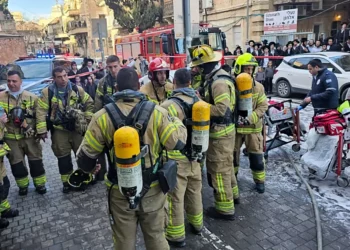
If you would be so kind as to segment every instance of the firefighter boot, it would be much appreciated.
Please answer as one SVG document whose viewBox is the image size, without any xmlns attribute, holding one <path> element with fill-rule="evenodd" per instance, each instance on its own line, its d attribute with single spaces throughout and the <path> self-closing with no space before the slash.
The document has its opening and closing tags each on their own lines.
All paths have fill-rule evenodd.
<svg viewBox="0 0 350 250">
<path fill-rule="evenodd" d="M 19 193 L 17 193 L 21 196 L 26 196 L 28 192 L 28 188 L 26 187 L 22 188 L 19 188 Z"/>
<path fill-rule="evenodd" d="M 182 248 L 186 246 L 186 244 L 185 240 L 181 241 L 175 241 L 167 240 L 169 245 L 175 248 Z"/>
<path fill-rule="evenodd" d="M 257 192 L 262 194 L 263 193 L 265 192 L 265 188 L 264 183 L 256 183 L 256 188 Z"/>
<path fill-rule="evenodd" d="M 69 176 L 73 171 L 73 166 L 72 162 L 71 155 L 66 155 L 68 156 L 60 157 L 58 159 L 58 164 L 59 170 L 63 184 L 63 193 L 69 193 L 69 192 L 71 189 L 70 185 L 68 184 L 68 180 Z"/>
<path fill-rule="evenodd" d="M 240 198 L 236 198 L 235 200 L 234 198 L 234 204 L 238 205 L 239 203 L 240 205 Z"/>
<path fill-rule="evenodd" d="M 13 209 L 9 208 L 11 209 L 6 210 L 1 213 L 1 218 L 11 218 L 15 217 L 19 215 L 19 211 L 17 209 Z"/>
<path fill-rule="evenodd" d="M 210 207 L 207 211 L 207 215 L 212 218 L 216 219 L 232 221 L 235 220 L 235 214 L 222 214 L 217 211 L 214 207 Z"/>
<path fill-rule="evenodd" d="M 0 229 L 4 229 L 8 227 L 9 225 L 9 221 L 8 220 L 4 218 L 0 218 Z"/>
<path fill-rule="evenodd" d="M 39 194 L 45 194 L 47 191 L 45 186 L 46 182 L 46 178 L 45 171 L 42 160 L 41 159 L 39 160 L 29 160 L 30 172 L 31 175 L 33 179 L 34 184 L 36 188 L 36 192 Z"/>
<path fill-rule="evenodd" d="M 196 229 L 193 225 L 189 223 L 190 229 L 193 234 L 197 235 L 201 235 L 202 231 L 202 227 L 201 229 Z"/>
</svg>

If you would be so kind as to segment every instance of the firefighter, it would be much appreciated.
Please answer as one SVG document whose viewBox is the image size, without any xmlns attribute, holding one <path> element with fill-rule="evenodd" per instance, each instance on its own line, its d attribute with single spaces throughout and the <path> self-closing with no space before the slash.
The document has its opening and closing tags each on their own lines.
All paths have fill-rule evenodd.
<svg viewBox="0 0 350 250">
<path fill-rule="evenodd" d="M 106 182 L 109 192 L 109 209 L 115 249 L 122 250 L 129 250 L 135 248 L 138 223 L 140 223 L 147 250 L 167 250 L 169 246 L 164 236 L 165 215 L 164 210 L 166 198 L 161 189 L 161 180 L 152 173 L 162 158 L 162 148 L 169 150 L 181 150 L 185 145 L 187 134 L 185 127 L 178 118 L 169 116 L 166 110 L 147 100 L 146 96 L 139 91 L 140 86 L 136 71 L 131 68 L 122 68 L 119 72 L 117 78 L 117 89 L 119 93 L 114 94 L 115 102 L 108 105 L 94 115 L 86 133 L 78 153 L 78 168 L 88 174 L 96 171 L 96 159 L 106 147 L 111 149 L 119 141 L 114 139 L 119 129 L 131 128 L 126 125 L 139 128 L 139 137 L 141 142 L 135 142 L 131 136 L 129 142 L 124 144 L 129 147 L 115 146 L 115 150 L 130 148 L 135 143 L 143 143 L 149 150 L 149 156 L 143 158 L 145 166 L 141 180 L 136 177 L 120 178 L 120 172 L 114 167 L 110 167 L 106 176 Z M 131 209 L 131 200 L 121 193 L 125 191 L 122 185 L 129 182 L 138 184 L 144 182 L 143 191 L 149 189 L 143 197 L 139 198 L 139 205 Z M 125 165 L 132 160 L 124 158 Z M 136 119 L 136 125 L 133 119 L 126 119 L 131 116 Z M 118 154 L 115 159 L 121 159 Z M 176 179 L 176 173 L 172 177 Z M 129 171 L 124 173 L 128 175 Z"/>
<path fill-rule="evenodd" d="M 141 87 L 140 91 L 147 96 L 149 100 L 157 104 L 160 104 L 165 101 L 167 97 L 169 97 L 173 88 L 173 84 L 169 80 L 169 75 L 170 71 L 168 66 L 166 62 L 160 58 L 156 58 L 150 62 L 149 66 L 148 75 L 150 81 Z"/>
<path fill-rule="evenodd" d="M 71 156 L 71 149 L 76 153 L 82 141 L 82 137 L 93 114 L 93 101 L 89 95 L 80 87 L 72 84 L 68 79 L 66 70 L 62 67 L 57 67 L 53 69 L 52 75 L 54 82 L 42 90 L 41 97 L 39 98 L 37 116 L 40 126 L 38 130 L 39 137 L 43 139 L 47 138 L 48 127 L 51 132 L 52 148 L 54 154 L 58 159 L 58 164 L 59 170 L 63 184 L 63 193 L 67 193 L 71 190 L 67 182 L 67 178 L 73 170 L 73 166 Z M 46 117 L 49 117 L 47 125 Z"/>
<path fill-rule="evenodd" d="M 233 167 L 233 159 L 232 148 L 234 148 L 235 129 L 235 125 L 233 117 L 235 105 L 235 88 L 233 80 L 227 72 L 222 70 L 219 62 L 222 58 L 222 54 L 214 51 L 209 45 L 201 45 L 189 49 L 192 60 L 191 68 L 198 67 L 198 71 L 201 72 L 202 78 L 205 79 L 204 87 L 198 90 L 199 93 L 205 101 L 211 104 L 210 115 L 211 126 L 210 131 L 209 147 L 206 157 L 206 162 L 208 181 L 209 185 L 214 189 L 215 207 L 210 208 L 208 212 L 209 216 L 216 218 L 228 220 L 235 220 L 234 198 L 238 204 L 239 195 Z"/>
<path fill-rule="evenodd" d="M 97 112 L 102 109 L 104 105 L 106 105 L 109 101 L 109 97 L 115 93 L 116 79 L 118 73 L 121 67 L 119 57 L 114 55 L 112 55 L 107 58 L 106 63 L 107 64 L 108 74 L 102 78 L 99 82 L 97 87 L 95 100 L 94 112 Z"/>
<path fill-rule="evenodd" d="M 177 247 L 185 247 L 185 241 L 184 206 L 186 213 L 187 219 L 193 233 L 200 234 L 203 227 L 203 208 L 201 192 L 202 187 L 201 168 L 200 164 L 194 156 L 193 158 L 193 152 L 189 129 L 185 151 L 174 151 L 168 152 L 170 158 L 176 160 L 178 164 L 177 181 L 176 189 L 172 192 L 168 193 L 168 218 L 169 222 L 166 231 L 166 237 L 170 245 Z M 190 87 L 191 81 L 191 74 L 189 70 L 185 68 L 176 71 L 174 78 L 174 90 L 170 98 L 164 102 L 161 106 L 167 109 L 171 116 L 178 117 L 180 120 L 185 121 L 192 116 L 192 110 L 190 107 L 195 103 L 199 101 L 195 91 Z M 208 118 L 210 118 L 210 110 L 208 105 Z M 209 137 L 209 130 L 207 134 Z"/>
<path fill-rule="evenodd" d="M 116 79 L 118 73 L 121 68 L 119 56 L 112 55 L 107 58 L 106 62 L 108 73 L 99 81 L 94 102 L 95 102 L 94 111 L 95 113 L 102 109 L 104 105 L 108 103 L 112 100 L 111 96 L 115 93 L 117 84 Z M 102 154 L 98 159 L 98 164 L 101 164 L 101 169 L 98 174 L 96 178 L 100 181 L 104 179 L 104 174 L 106 173 L 107 169 L 105 154 Z M 108 153 L 107 156 L 108 158 Z"/>
<path fill-rule="evenodd" d="M 46 178 L 45 171 L 42 160 L 42 147 L 36 137 L 37 131 L 43 126 L 37 118 L 37 106 L 38 98 L 33 94 L 27 91 L 22 88 L 22 80 L 18 71 L 9 71 L 7 77 L 7 82 L 8 90 L 4 91 L 0 93 L 0 104 L 4 109 L 8 115 L 9 120 L 6 124 L 6 130 L 4 140 L 12 150 L 9 152 L 8 157 L 11 167 L 12 173 L 14 176 L 21 196 L 27 195 L 29 183 L 28 171 L 24 159 L 27 155 L 30 171 L 37 193 L 42 194 L 46 194 Z"/>
<path fill-rule="evenodd" d="M 19 211 L 17 209 L 13 209 L 11 208 L 8 200 L 7 199 L 9 192 L 10 186 L 10 182 L 6 174 L 6 169 L 3 160 L 4 160 L 4 156 L 10 151 L 10 149 L 7 144 L 2 141 L 4 137 L 5 124 L 8 120 L 5 112 L 0 118 L 0 137 L 1 141 L 0 146 L 0 217 L 0 229 L 6 228 L 9 224 L 9 221 L 6 219 L 15 217 L 19 215 Z"/>
<path fill-rule="evenodd" d="M 245 143 L 249 158 L 250 166 L 253 176 L 254 181 L 256 184 L 256 189 L 258 193 L 264 193 L 265 189 L 264 185 L 265 179 L 265 165 L 263 151 L 263 137 L 262 133 L 263 127 L 263 116 L 268 108 L 268 104 L 263 85 L 255 81 L 254 80 L 253 75 L 258 64 L 255 58 L 249 53 L 245 53 L 238 57 L 235 64 L 234 71 L 236 77 L 243 73 L 248 73 L 252 82 L 253 80 L 252 99 L 252 112 L 237 128 L 235 143 L 234 158 L 235 175 L 237 176 L 239 168 L 240 158 L 240 150 L 243 143 Z"/>
</svg>

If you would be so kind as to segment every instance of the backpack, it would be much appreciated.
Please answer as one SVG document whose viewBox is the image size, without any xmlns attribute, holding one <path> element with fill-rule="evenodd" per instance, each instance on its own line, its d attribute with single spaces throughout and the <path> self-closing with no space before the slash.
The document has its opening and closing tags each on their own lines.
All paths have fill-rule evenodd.
<svg viewBox="0 0 350 250">
<path fill-rule="evenodd" d="M 332 135 L 330 136 L 341 134 L 346 124 L 345 120 L 337 110 L 327 110 L 326 113 L 316 115 L 313 119 L 312 123 L 310 125 L 310 129 L 314 127 L 318 134 Z"/>
<path fill-rule="evenodd" d="M 211 118 L 211 122 L 214 122 L 218 124 L 228 124 L 232 122 L 233 123 L 237 125 L 238 123 L 238 111 L 239 109 L 238 104 L 239 92 L 237 88 L 236 83 L 234 78 L 228 75 L 217 75 L 210 79 L 207 84 L 209 92 L 209 102 L 210 104 L 214 104 L 214 102 L 212 90 L 212 86 L 213 82 L 219 79 L 222 79 L 227 80 L 233 83 L 235 87 L 235 99 L 236 101 L 234 110 L 229 115 L 227 111 L 224 117 Z"/>
</svg>

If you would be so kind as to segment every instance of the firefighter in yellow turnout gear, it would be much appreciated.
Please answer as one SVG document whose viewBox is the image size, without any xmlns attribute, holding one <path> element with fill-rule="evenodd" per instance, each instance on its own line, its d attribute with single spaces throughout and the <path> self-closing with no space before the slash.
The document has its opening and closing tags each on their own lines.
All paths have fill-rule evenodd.
<svg viewBox="0 0 350 250">
<path fill-rule="evenodd" d="M 236 177 L 238 173 L 240 161 L 240 150 L 243 143 L 245 143 L 253 176 L 254 181 L 256 184 L 256 191 L 263 194 L 265 190 L 264 182 L 265 184 L 265 164 L 263 152 L 263 137 L 262 133 L 263 125 L 263 117 L 268 108 L 268 104 L 263 85 L 255 81 L 252 76 L 258 64 L 255 58 L 249 53 L 245 53 L 238 57 L 235 64 L 234 71 L 235 76 L 238 77 L 243 73 L 247 73 L 253 83 L 252 96 L 252 111 L 250 115 L 242 120 L 241 121 L 237 128 L 234 155 L 234 164 Z"/>
<path fill-rule="evenodd" d="M 191 133 L 188 125 L 188 136 L 185 150 L 181 151 L 172 151 L 168 152 L 169 158 L 176 160 L 178 164 L 177 181 L 177 185 L 174 191 L 168 193 L 168 225 L 166 231 L 166 237 L 170 245 L 177 247 L 185 247 L 185 241 L 184 207 L 185 208 L 187 219 L 193 233 L 200 234 L 203 226 L 203 208 L 201 192 L 202 187 L 201 168 L 200 164 L 194 156 L 194 151 L 191 142 Z M 189 87 L 191 83 L 191 75 L 188 69 L 180 69 L 176 71 L 174 78 L 174 90 L 171 97 L 161 105 L 168 110 L 170 115 L 178 118 L 183 121 L 192 117 L 192 105 L 199 101 L 195 91 Z M 207 121 L 209 126 L 210 112 L 209 104 L 203 102 L 207 107 L 208 119 Z M 203 139 L 208 143 L 209 132 L 208 130 L 207 137 Z"/>
<path fill-rule="evenodd" d="M 4 157 L 10 150 L 10 149 L 7 144 L 3 142 L 5 126 L 5 124 L 8 121 L 6 113 L 2 113 L 4 114 L 0 117 L 0 141 L 1 139 L 0 148 L 0 217 L 0 229 L 6 228 L 9 224 L 9 221 L 6 219 L 15 217 L 19 215 L 19 211 L 16 209 L 12 209 L 8 200 L 8 196 L 10 187 L 10 182 L 6 174 L 6 168 L 4 164 Z"/>
<path fill-rule="evenodd" d="M 76 153 L 81 143 L 83 137 L 82 136 L 85 132 L 93 114 L 93 101 L 91 98 L 81 87 L 73 85 L 69 82 L 67 74 L 64 68 L 58 67 L 53 70 L 53 75 L 54 83 L 43 89 L 38 104 L 37 118 L 40 125 L 38 132 L 41 138 L 47 138 L 47 124 L 51 132 L 52 148 L 55 155 L 58 159 L 58 164 L 59 170 L 63 184 L 63 192 L 66 193 L 70 191 L 70 187 L 67 182 L 67 178 L 73 172 L 73 166 L 71 156 L 72 149 Z M 46 123 L 46 116 L 49 115 L 49 124 Z"/>
<path fill-rule="evenodd" d="M 19 195 L 27 195 L 29 183 L 28 171 L 25 165 L 25 156 L 27 156 L 29 164 L 30 171 L 36 190 L 40 194 L 46 194 L 46 186 L 45 188 L 46 178 L 45 171 L 42 160 L 42 147 L 36 137 L 36 133 L 43 126 L 37 118 L 37 103 L 38 99 L 34 94 L 22 89 L 22 80 L 18 71 L 9 71 L 7 79 L 8 90 L 4 91 L 0 93 L 0 104 L 4 109 L 8 115 L 8 121 L 6 124 L 6 130 L 4 140 L 12 150 L 9 152 L 8 157 L 14 177 L 19 188 Z"/>
<path fill-rule="evenodd" d="M 173 84 L 169 80 L 169 74 L 170 70 L 166 62 L 160 58 L 156 58 L 150 62 L 149 66 L 148 75 L 150 81 L 145 84 L 141 87 L 140 92 L 146 95 L 149 100 L 159 105 L 167 99 L 170 95 L 173 88 Z"/>
<path fill-rule="evenodd" d="M 219 62 L 223 57 L 219 52 L 214 52 L 212 48 L 206 45 L 203 45 L 190 48 L 190 53 L 192 60 L 191 67 L 197 67 L 202 76 L 205 80 L 204 87 L 199 91 L 204 100 L 211 104 L 210 111 L 210 121 L 211 119 L 209 148 L 207 152 L 206 161 L 207 172 L 209 185 L 214 189 L 215 209 L 211 207 L 207 215 L 217 218 L 230 220 L 234 220 L 235 209 L 234 208 L 234 198 L 238 198 L 238 188 L 235 177 L 233 173 L 233 158 L 232 149 L 234 148 L 235 126 L 233 116 L 236 101 L 235 98 L 235 87 L 233 81 L 227 72 L 221 69 Z"/>
<path fill-rule="evenodd" d="M 137 227 L 140 222 L 147 250 L 165 250 L 170 249 L 164 234 L 166 197 L 161 188 L 163 186 L 159 175 L 155 176 L 153 173 L 160 164 L 164 166 L 157 171 L 161 171 L 166 166 L 161 163 L 163 147 L 168 150 L 180 150 L 185 146 L 187 135 L 186 128 L 178 118 L 169 116 L 166 110 L 148 101 L 145 95 L 139 92 L 139 85 L 137 73 L 131 68 L 122 68 L 117 75 L 118 91 L 114 96 L 115 102 L 108 105 L 94 115 L 86 133 L 78 153 L 78 167 L 86 174 L 95 172 L 96 160 L 106 146 L 112 152 L 118 164 L 129 164 L 136 156 L 132 159 L 122 159 L 120 155 L 114 153 L 122 148 L 113 148 L 113 144 L 124 148 L 132 146 L 125 143 L 121 145 L 117 140 L 113 142 L 113 138 L 120 134 L 118 129 L 132 127 L 138 130 L 141 143 L 149 149 L 149 154 L 142 158 L 143 165 L 142 176 L 142 190 L 149 190 L 134 200 L 127 196 L 129 190 L 122 185 L 130 183 L 141 183 L 132 178 L 120 178 L 122 173 L 127 174 L 131 173 L 120 170 L 120 166 L 110 167 L 106 176 L 106 183 L 109 190 L 109 210 L 115 248 L 117 250 L 128 250 L 135 249 Z M 138 206 L 131 208 L 132 201 Z M 176 179 L 176 173 L 172 177 Z"/>
</svg>

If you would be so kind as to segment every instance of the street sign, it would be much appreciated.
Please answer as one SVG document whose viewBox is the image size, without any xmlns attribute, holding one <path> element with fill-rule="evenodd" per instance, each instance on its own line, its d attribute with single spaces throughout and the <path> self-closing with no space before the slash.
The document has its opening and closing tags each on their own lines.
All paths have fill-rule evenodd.
<svg viewBox="0 0 350 250">
<path fill-rule="evenodd" d="M 108 36 L 107 26 L 107 22 L 105 18 L 101 19 L 91 19 L 92 27 L 92 38 L 99 38 L 101 36 L 103 38 L 107 38 Z M 100 31 L 100 36 L 99 34 Z"/>
<path fill-rule="evenodd" d="M 269 12 L 264 14 L 264 34 L 283 33 L 293 33 L 297 32 L 297 27 L 298 9 L 290 9 L 288 10 L 279 11 L 273 12 Z"/>
</svg>

